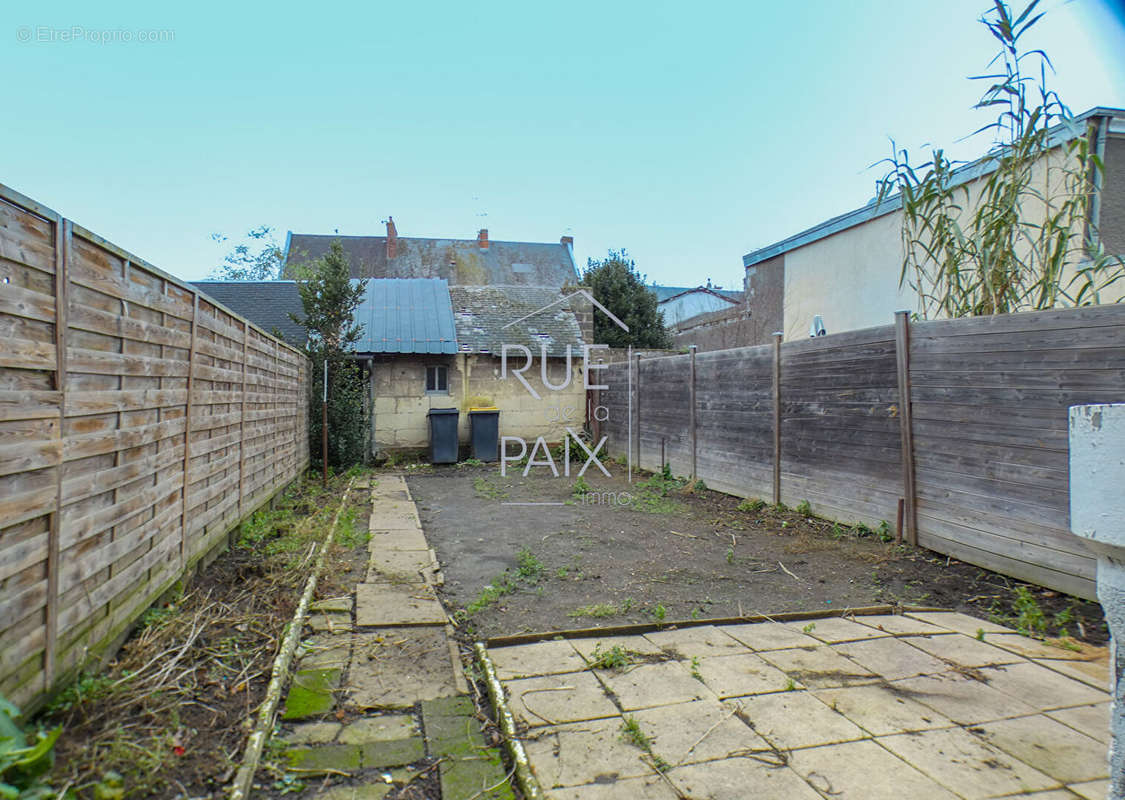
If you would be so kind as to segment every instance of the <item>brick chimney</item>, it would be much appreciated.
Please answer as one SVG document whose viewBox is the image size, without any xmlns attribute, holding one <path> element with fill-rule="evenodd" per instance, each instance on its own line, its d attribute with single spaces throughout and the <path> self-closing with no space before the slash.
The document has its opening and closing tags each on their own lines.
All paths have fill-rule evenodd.
<svg viewBox="0 0 1125 800">
<path fill-rule="evenodd" d="M 397 232 L 393 217 L 388 217 L 386 224 L 386 259 L 391 260 L 397 256 Z"/>
<path fill-rule="evenodd" d="M 478 244 L 481 251 L 487 251 L 489 248 L 488 229 L 480 229 L 478 236 Z"/>
<path fill-rule="evenodd" d="M 560 244 L 573 250 L 574 237 L 565 235 L 560 238 Z"/>
</svg>

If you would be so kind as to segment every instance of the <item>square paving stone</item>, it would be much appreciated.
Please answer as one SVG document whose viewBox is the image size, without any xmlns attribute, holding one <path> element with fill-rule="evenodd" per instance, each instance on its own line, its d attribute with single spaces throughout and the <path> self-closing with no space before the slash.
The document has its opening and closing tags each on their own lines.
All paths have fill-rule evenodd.
<svg viewBox="0 0 1125 800">
<path fill-rule="evenodd" d="M 947 672 L 936 675 L 924 676 L 896 681 L 889 685 L 893 690 L 929 707 L 958 724 L 967 725 L 1035 713 L 1036 709 L 1028 704 L 1004 694 L 982 682 L 955 672 Z"/>
<path fill-rule="evenodd" d="M 988 723 L 980 726 L 982 735 L 988 742 L 1041 771 L 1063 782 L 1072 783 L 1108 778 L 1108 769 L 1105 744 L 1078 732 L 1048 717 L 1037 715 Z"/>
<path fill-rule="evenodd" d="M 825 688 L 870 683 L 878 680 L 878 676 L 841 655 L 826 644 L 810 649 L 801 648 L 784 650 L 772 650 L 761 653 L 762 657 L 800 683 L 811 688 Z"/>
<path fill-rule="evenodd" d="M 660 655 L 663 651 L 644 636 L 640 635 L 576 638 L 569 641 L 587 662 L 592 659 L 594 651 L 605 652 L 610 650 L 614 647 L 619 647 L 630 653 L 637 653 L 643 655 Z"/>
<path fill-rule="evenodd" d="M 412 714 L 391 714 L 360 718 L 346 725 L 338 737 L 339 742 L 347 744 L 364 744 L 372 742 L 408 739 L 419 734 L 418 726 Z"/>
<path fill-rule="evenodd" d="M 610 782 L 617 779 L 652 775 L 653 771 L 642 759 L 643 751 L 622 739 L 622 718 L 617 718 L 581 722 L 536 729 L 524 739 L 524 747 L 535 775 L 545 789 L 599 782 Z"/>
<path fill-rule="evenodd" d="M 291 767 L 295 768 L 306 774 L 330 774 L 342 772 L 353 772 L 360 768 L 360 750 L 358 746 L 337 744 L 325 744 L 325 745 L 289 748 L 286 752 L 286 757 Z"/>
<path fill-rule="evenodd" d="M 361 763 L 364 768 L 382 768 L 409 764 L 424 758 L 426 754 L 423 740 L 420 735 L 405 739 L 371 741 L 358 745 L 361 753 Z"/>
<path fill-rule="evenodd" d="M 1099 702 L 1107 698 L 1106 693 L 1031 662 L 1023 662 L 1003 666 L 981 669 L 981 673 L 992 687 L 1021 700 L 1041 710 L 1047 710 Z"/>
<path fill-rule="evenodd" d="M 1035 659 L 1036 662 L 1045 667 L 1080 681 L 1097 689 L 1110 691 L 1110 674 L 1107 649 L 1106 657 L 1093 661 Z"/>
<path fill-rule="evenodd" d="M 352 609 L 352 597 L 348 595 L 339 597 L 321 599 L 313 602 L 309 605 L 310 612 L 323 612 L 350 613 Z"/>
<path fill-rule="evenodd" d="M 370 583 L 419 583 L 424 581 L 420 571 L 424 568 L 431 566 L 432 561 L 428 550 L 417 551 L 413 550 L 380 550 L 372 553 L 369 563 L 366 581 Z"/>
<path fill-rule="evenodd" d="M 702 678 L 705 685 L 722 699 L 739 696 L 786 690 L 791 679 L 783 672 L 767 662 L 759 655 L 747 653 L 743 655 L 732 655 L 699 659 L 694 668 Z M 690 672 L 693 668 L 693 662 L 680 662 Z"/>
<path fill-rule="evenodd" d="M 313 795 L 314 800 L 381 800 L 395 788 L 391 785 L 380 782 L 371 784 L 336 785 Z"/>
<path fill-rule="evenodd" d="M 814 647 L 821 644 L 818 640 L 803 633 L 798 625 L 764 622 L 722 626 L 722 631 L 756 651 L 804 647 Z"/>
<path fill-rule="evenodd" d="M 918 675 L 938 673 L 949 669 L 949 665 L 899 639 L 887 637 L 878 639 L 843 643 L 832 647 L 835 651 L 847 657 L 888 680 L 896 680 Z"/>
<path fill-rule="evenodd" d="M 360 583 L 356 588 L 356 624 L 360 626 L 415 625 L 443 625 L 447 622 L 445 613 L 431 588 L 422 584 L 405 586 L 386 584 Z"/>
<path fill-rule="evenodd" d="M 315 722 L 296 725 L 291 732 L 284 737 L 285 741 L 294 744 L 318 744 L 332 742 L 342 727 L 340 723 L 334 722 Z"/>
<path fill-rule="evenodd" d="M 735 639 L 723 633 L 721 629 L 708 625 L 707 626 L 691 627 L 675 630 L 668 630 L 645 634 L 645 638 L 663 650 L 675 654 L 681 659 L 702 658 L 712 656 L 741 654 L 750 651 L 747 647 Z"/>
<path fill-rule="evenodd" d="M 335 692 L 340 685 L 341 669 L 303 669 L 294 676 L 285 700 L 285 712 L 282 719 L 289 720 L 304 719 L 310 717 L 323 715 L 335 707 Z"/>
<path fill-rule="evenodd" d="M 978 631 L 983 629 L 986 634 L 993 633 L 1016 633 L 1011 629 L 991 622 L 958 612 L 908 612 L 907 616 L 950 630 L 975 637 Z"/>
<path fill-rule="evenodd" d="M 440 766 L 441 796 L 443 800 L 514 800 L 514 792 L 505 777 L 506 773 L 499 750 L 494 748 L 480 750 L 474 757 L 443 761 Z"/>
<path fill-rule="evenodd" d="M 772 766 L 751 758 L 737 758 L 720 761 L 684 766 L 670 770 L 667 775 L 682 792 L 693 800 L 732 800 L 746 798 L 757 800 L 819 800 L 820 796 L 807 785 L 795 772 L 784 766 Z"/>
<path fill-rule="evenodd" d="M 1047 716 L 1093 738 L 1108 745 L 1110 740 L 1110 701 L 1100 703 L 1063 709 L 1050 712 Z"/>
<path fill-rule="evenodd" d="M 531 727 L 615 716 L 619 711 L 606 694 L 605 689 L 593 674 L 588 671 L 507 681 L 504 686 L 509 698 L 509 707 L 515 717 Z"/>
<path fill-rule="evenodd" d="M 553 640 L 528 644 L 494 648 L 489 649 L 488 653 L 496 669 L 497 677 L 501 680 L 578 671 L 586 668 L 585 662 L 570 642 L 563 640 Z"/>
<path fill-rule="evenodd" d="M 653 752 L 673 766 L 725 758 L 747 751 L 769 752 L 769 744 L 736 716 L 737 705 L 704 700 L 637 711 L 631 714 L 645 734 L 651 738 Z"/>
<path fill-rule="evenodd" d="M 1029 658 L 1040 658 L 1075 661 L 1084 661 L 1095 660 L 1109 649 L 1082 644 L 1077 645 L 1079 649 L 1073 650 L 1013 633 L 1011 634 L 1000 634 L 986 635 L 985 640 L 992 645 Z"/>
<path fill-rule="evenodd" d="M 299 661 L 301 669 L 345 669 L 350 659 L 351 645 L 350 631 L 345 634 L 321 634 L 315 635 L 302 642 L 301 649 L 302 654 Z"/>
<path fill-rule="evenodd" d="M 1055 788 L 1058 784 L 1056 780 L 987 743 L 964 728 L 948 728 L 879 738 L 879 743 L 922 772 L 969 800 L 981 800 L 992 797 Z"/>
<path fill-rule="evenodd" d="M 622 708 L 627 711 L 704 699 L 716 699 L 716 695 L 701 682 L 692 677 L 689 671 L 678 662 L 668 661 L 655 663 L 644 663 L 629 667 L 624 670 L 597 670 L 598 676 L 614 694 Z"/>
<path fill-rule="evenodd" d="M 949 632 L 948 630 L 909 616 L 896 614 L 887 614 L 883 615 L 875 615 L 855 616 L 854 621 L 892 635 L 931 635 Z"/>
<path fill-rule="evenodd" d="M 807 634 L 827 644 L 868 639 L 872 639 L 889 635 L 872 627 L 839 617 L 829 617 L 820 619 L 810 620 L 804 627 L 809 627 Z"/>
<path fill-rule="evenodd" d="M 834 800 L 955 800 L 956 796 L 927 776 L 905 763 L 872 740 L 793 751 L 790 755 L 790 763 L 794 770 L 806 778 L 810 785 Z"/>
<path fill-rule="evenodd" d="M 631 800 L 679 800 L 680 796 L 662 777 L 644 777 L 643 778 L 623 779 L 607 783 L 594 783 L 555 789 L 550 793 L 550 800 L 620 800 L 625 797 Z"/>
<path fill-rule="evenodd" d="M 1068 788 L 1075 793 L 1087 800 L 1105 800 L 1109 793 L 1110 784 L 1108 779 L 1086 782 L 1075 784 L 1071 784 Z"/>
<path fill-rule="evenodd" d="M 755 732 L 782 750 L 841 742 L 864 738 L 868 735 L 844 716 L 805 690 L 754 696 L 742 699 L 743 713 Z"/>
<path fill-rule="evenodd" d="M 399 530 L 395 531 L 373 531 L 369 544 L 369 551 L 373 553 L 388 550 L 427 551 L 429 547 L 427 540 L 421 530 Z"/>
<path fill-rule="evenodd" d="M 417 701 L 458 694 L 457 686 L 443 627 L 428 628 L 413 627 L 404 629 L 391 628 L 357 634 L 346 690 L 350 701 L 361 708 L 397 708 L 413 706 Z"/>
<path fill-rule="evenodd" d="M 309 614 L 305 623 L 314 631 L 318 632 L 339 633 L 349 633 L 353 625 L 350 613 L 341 613 L 317 611 Z"/>
<path fill-rule="evenodd" d="M 900 640 L 938 658 L 947 660 L 963 667 L 974 668 L 1002 664 L 1014 663 L 1024 660 L 1010 652 L 968 636 L 958 634 L 951 636 L 919 637 L 907 637 Z"/>
<path fill-rule="evenodd" d="M 953 722 L 930 708 L 901 695 L 883 685 L 863 686 L 817 690 L 813 692 L 814 696 L 875 736 L 953 726 Z"/>
</svg>

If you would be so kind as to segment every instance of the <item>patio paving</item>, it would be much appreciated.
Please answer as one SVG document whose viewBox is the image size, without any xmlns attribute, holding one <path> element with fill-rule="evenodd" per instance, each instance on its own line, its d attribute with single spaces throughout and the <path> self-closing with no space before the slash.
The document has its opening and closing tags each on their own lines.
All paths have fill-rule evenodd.
<svg viewBox="0 0 1125 800">
<path fill-rule="evenodd" d="M 548 798 L 571 800 L 613 798 L 719 800 L 754 798 L 861 800 L 984 800 L 997 797 L 1074 798 L 1104 797 L 1108 777 L 1109 649 L 1083 646 L 1079 652 L 1028 639 L 998 625 L 953 612 L 924 613 L 691 627 L 615 637 L 561 639 L 489 649 L 533 770 Z M 629 665 L 621 669 L 591 669 L 587 663 L 616 646 L 629 653 Z"/>
</svg>

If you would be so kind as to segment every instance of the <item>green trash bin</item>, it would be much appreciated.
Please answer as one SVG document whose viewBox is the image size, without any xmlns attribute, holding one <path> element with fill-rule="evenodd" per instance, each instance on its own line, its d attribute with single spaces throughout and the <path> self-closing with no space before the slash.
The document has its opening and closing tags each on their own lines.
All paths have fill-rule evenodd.
<svg viewBox="0 0 1125 800">
<path fill-rule="evenodd" d="M 470 412 L 472 457 L 483 462 L 494 462 L 498 460 L 498 427 L 499 409 L 495 407 L 472 407 Z"/>
<path fill-rule="evenodd" d="M 431 408 L 428 414 L 430 433 L 430 462 L 434 464 L 456 463 L 458 459 L 458 434 L 459 412 L 458 408 Z"/>
</svg>

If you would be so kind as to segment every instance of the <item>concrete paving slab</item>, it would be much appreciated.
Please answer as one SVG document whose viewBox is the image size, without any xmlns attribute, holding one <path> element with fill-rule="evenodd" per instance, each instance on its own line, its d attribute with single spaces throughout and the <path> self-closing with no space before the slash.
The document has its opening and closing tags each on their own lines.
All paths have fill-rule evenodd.
<svg viewBox="0 0 1125 800">
<path fill-rule="evenodd" d="M 882 685 L 863 686 L 818 690 L 813 691 L 814 696 L 872 734 L 878 736 L 952 726 L 952 721 L 931 709 Z"/>
<path fill-rule="evenodd" d="M 864 738 L 869 736 L 851 721 L 807 691 L 793 691 L 781 693 L 755 696 L 742 699 L 742 713 L 755 732 L 782 750 L 842 742 Z"/>
<path fill-rule="evenodd" d="M 1110 675 L 1108 653 L 1108 647 L 1104 656 L 1092 661 L 1037 659 L 1035 661 L 1045 667 L 1085 683 L 1097 689 L 1109 692 L 1110 688 Z"/>
<path fill-rule="evenodd" d="M 771 650 L 800 647 L 812 647 L 821 644 L 818 640 L 801 632 L 801 626 L 782 623 L 749 623 L 722 627 L 723 632 L 741 642 L 755 651 Z"/>
<path fill-rule="evenodd" d="M 394 510 L 386 509 L 378 509 L 372 513 L 369 522 L 369 531 L 392 531 L 403 530 L 412 531 L 421 530 L 421 524 L 416 512 L 412 510 L 408 511 L 403 509 Z"/>
<path fill-rule="evenodd" d="M 523 645 L 493 648 L 488 651 L 497 673 L 497 677 L 502 680 L 584 670 L 587 665 L 571 643 L 564 640 L 552 640 Z"/>
<path fill-rule="evenodd" d="M 729 800 L 752 797 L 756 800 L 820 800 L 820 796 L 792 770 L 784 766 L 772 766 L 751 758 L 738 758 L 681 767 L 669 771 L 667 775 L 684 795 L 695 800 Z"/>
<path fill-rule="evenodd" d="M 421 625 L 442 625 L 448 620 L 432 589 L 424 585 L 403 586 L 388 584 L 360 583 L 356 588 L 356 625 L 363 626 Z"/>
<path fill-rule="evenodd" d="M 894 614 L 874 615 L 856 616 L 853 621 L 893 635 L 932 635 L 950 632 L 948 629 L 904 615 Z"/>
<path fill-rule="evenodd" d="M 1047 716 L 1095 739 L 1108 746 L 1110 739 L 1110 703 L 1107 701 L 1094 704 L 1074 707 L 1049 712 Z"/>
<path fill-rule="evenodd" d="M 295 725 L 292 731 L 283 737 L 286 742 L 293 744 L 318 744 L 332 742 L 342 728 L 341 723 L 331 722 L 314 722 Z"/>
<path fill-rule="evenodd" d="M 619 800 L 624 797 L 633 800 L 679 800 L 679 796 L 664 778 L 657 777 L 645 777 L 614 781 L 610 783 L 594 783 L 571 787 L 555 789 L 549 793 L 548 800 Z"/>
<path fill-rule="evenodd" d="M 420 571 L 433 563 L 428 550 L 415 551 L 395 550 L 381 550 L 372 552 L 369 562 L 366 583 L 420 583 L 424 580 Z"/>
<path fill-rule="evenodd" d="M 302 642 L 301 656 L 299 661 L 300 669 L 338 669 L 342 670 L 347 667 L 350 659 L 351 645 L 351 630 L 335 634 L 323 633 L 315 635 Z"/>
<path fill-rule="evenodd" d="M 588 721 L 542 728 L 531 732 L 523 744 L 533 771 L 543 787 L 549 791 L 557 787 L 574 786 L 594 782 L 609 782 L 623 778 L 651 776 L 654 772 L 642 759 L 643 751 L 621 739 L 622 719 L 618 718 Z"/>
<path fill-rule="evenodd" d="M 704 700 L 637 711 L 630 715 L 651 740 L 653 752 L 673 766 L 732 757 L 747 751 L 770 752 L 770 745 L 736 716 L 741 704 L 727 704 Z"/>
<path fill-rule="evenodd" d="M 917 677 L 889 683 L 891 689 L 932 709 L 959 724 L 970 725 L 1034 713 L 1036 709 L 1030 705 L 997 690 L 980 681 L 955 672 L 947 672 L 936 675 Z"/>
<path fill-rule="evenodd" d="M 334 786 L 313 795 L 314 800 L 381 800 L 395 787 L 384 783 L 376 784 L 359 784 Z"/>
<path fill-rule="evenodd" d="M 689 671 L 680 662 L 667 661 L 655 663 L 644 663 L 627 668 L 623 671 L 609 670 L 597 670 L 597 676 L 612 691 L 621 707 L 627 711 L 704 699 L 717 699 L 715 694 L 701 682 L 692 677 Z"/>
<path fill-rule="evenodd" d="M 389 741 L 407 739 L 419 735 L 418 726 L 412 714 L 392 714 L 360 718 L 348 724 L 340 731 L 337 741 L 347 744 L 365 744 L 378 741 Z"/>
<path fill-rule="evenodd" d="M 904 762 L 874 742 L 869 740 L 795 751 L 790 754 L 790 763 L 793 769 L 808 780 L 810 785 L 835 800 L 956 800 L 956 796 L 933 780 Z"/>
<path fill-rule="evenodd" d="M 947 728 L 879 738 L 878 743 L 935 780 L 968 800 L 984 800 L 991 797 L 1057 788 L 1059 782 L 1027 764 L 990 745 L 964 728 Z"/>
<path fill-rule="evenodd" d="M 578 672 L 560 675 L 545 676 L 509 681 L 505 685 L 509 699 L 509 706 L 513 716 L 530 727 L 618 716 L 618 709 L 606 694 L 603 686 L 591 672 Z"/>
<path fill-rule="evenodd" d="M 597 649 L 604 653 L 616 645 L 631 653 L 636 653 L 644 655 L 660 655 L 663 651 L 644 636 L 640 635 L 577 638 L 569 641 L 587 662 L 592 659 L 593 652 Z"/>
<path fill-rule="evenodd" d="M 1086 800 L 1105 800 L 1109 793 L 1110 784 L 1108 779 L 1071 784 L 1068 789 Z"/>
<path fill-rule="evenodd" d="M 1074 661 L 1095 661 L 1108 649 L 1082 644 L 1074 645 L 1079 649 L 1075 650 L 1012 633 L 1014 634 L 994 634 L 986 635 L 985 641 L 992 645 L 1029 658 L 1037 658 Z"/>
<path fill-rule="evenodd" d="M 353 605 L 353 598 L 349 595 L 339 597 L 322 599 L 312 602 L 309 607 L 310 612 L 320 612 L 351 613 Z"/>
<path fill-rule="evenodd" d="M 1104 743 L 1080 733 L 1048 717 L 1037 715 L 988 723 L 980 726 L 980 735 L 991 744 L 1059 780 L 1068 783 L 1074 783 L 1108 778 L 1108 765 Z"/>
<path fill-rule="evenodd" d="M 822 642 L 830 644 L 867 639 L 872 639 L 890 635 L 885 632 L 870 626 L 860 624 L 851 620 L 837 617 L 812 620 L 803 627 L 803 631 Z"/>
<path fill-rule="evenodd" d="M 1014 630 L 989 621 L 958 612 L 909 612 L 906 616 L 970 636 L 976 636 L 978 631 L 983 629 L 986 633 L 1015 634 Z"/>
<path fill-rule="evenodd" d="M 388 550 L 428 551 L 429 546 L 421 530 L 397 530 L 395 531 L 373 531 L 369 543 L 369 551 L 373 553 Z"/>
<path fill-rule="evenodd" d="M 984 668 L 979 670 L 990 686 L 1042 710 L 1049 710 L 1100 702 L 1105 697 L 1105 693 L 1032 662 L 1024 662 L 996 667 Z"/>
<path fill-rule="evenodd" d="M 317 632 L 338 633 L 346 633 L 351 631 L 352 625 L 351 613 L 342 613 L 318 611 L 309 614 L 306 620 L 308 627 Z"/>
<path fill-rule="evenodd" d="M 842 643 L 833 646 L 834 650 L 888 680 L 896 680 L 913 676 L 943 672 L 949 669 L 949 665 L 901 639 L 886 637 L 877 639 Z"/>
<path fill-rule="evenodd" d="M 1023 660 L 1010 651 L 999 648 L 969 636 L 959 634 L 955 636 L 921 637 L 906 637 L 901 640 L 938 658 L 944 659 L 962 667 L 973 668 L 1002 664 L 1015 663 Z"/>
<path fill-rule="evenodd" d="M 690 672 L 694 668 L 702 678 L 704 683 L 721 699 L 740 696 L 787 690 L 790 686 L 791 678 L 756 654 L 746 652 L 745 654 L 699 658 L 697 663 L 686 661 L 680 663 Z M 803 688 L 799 683 L 793 682 L 792 688 Z"/>
<path fill-rule="evenodd" d="M 674 630 L 668 630 L 645 634 L 645 638 L 663 650 L 678 655 L 680 659 L 702 658 L 713 656 L 743 654 L 751 651 L 740 642 L 724 633 L 716 627 L 708 625 Z"/>
<path fill-rule="evenodd" d="M 407 629 L 384 629 L 357 634 L 353 656 L 345 688 L 348 700 L 360 708 L 391 708 L 411 707 L 418 701 L 458 694 L 452 663 L 443 627 L 426 628 L 415 627 Z"/>
<path fill-rule="evenodd" d="M 841 655 L 827 645 L 820 645 L 814 648 L 802 648 L 761 652 L 762 657 L 801 684 L 813 688 L 828 688 L 869 683 L 879 680 L 878 676 Z"/>
</svg>

